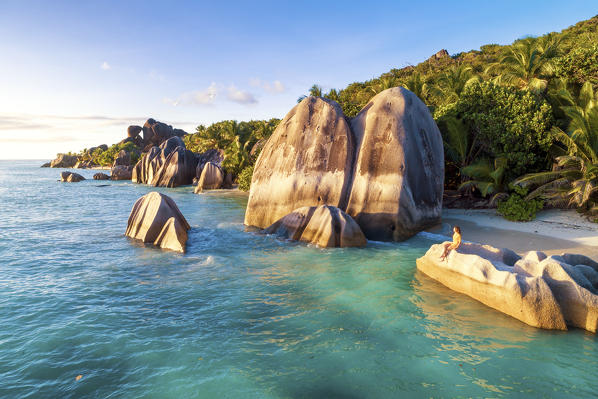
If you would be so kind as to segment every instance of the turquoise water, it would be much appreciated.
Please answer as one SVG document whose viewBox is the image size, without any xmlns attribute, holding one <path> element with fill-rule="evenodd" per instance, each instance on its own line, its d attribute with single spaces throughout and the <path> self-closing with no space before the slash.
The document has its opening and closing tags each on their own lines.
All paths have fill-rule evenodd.
<svg viewBox="0 0 598 399">
<path fill-rule="evenodd" d="M 502 397 L 595 397 L 598 390 L 598 338 L 583 331 L 553 332 L 534 329 L 450 291 L 416 271 L 415 260 L 435 241 L 422 235 L 400 244 L 372 243 L 365 249 L 321 249 L 244 231 L 243 218 L 246 196 L 229 193 L 193 194 L 190 187 L 158 190 L 172 196 L 192 227 L 186 255 L 154 249 L 123 237 L 128 215 L 135 200 L 154 188 L 123 182 L 57 183 L 61 169 L 39 169 L 40 162 L 0 162 L 0 398 L 287 398 Z M 95 171 L 80 172 L 90 179 Z"/>
</svg>

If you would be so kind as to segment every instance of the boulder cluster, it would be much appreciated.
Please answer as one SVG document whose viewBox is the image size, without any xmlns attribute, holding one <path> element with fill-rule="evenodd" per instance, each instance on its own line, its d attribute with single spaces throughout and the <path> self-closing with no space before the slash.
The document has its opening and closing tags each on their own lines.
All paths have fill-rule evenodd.
<svg viewBox="0 0 598 399">
<path fill-rule="evenodd" d="M 79 181 L 85 180 L 85 178 L 79 174 L 73 172 L 67 171 L 66 171 L 61 173 L 61 182 L 81 182 Z"/>
<path fill-rule="evenodd" d="M 417 269 L 453 290 L 467 295 L 491 307 L 532 326 L 547 329 L 566 330 L 568 326 L 580 328 L 593 332 L 598 331 L 598 263 L 583 255 L 565 254 L 558 256 L 548 256 L 542 252 L 532 251 L 521 257 L 511 250 L 495 248 L 487 245 L 464 243 L 455 251 L 451 251 L 445 261 L 440 260 L 444 248 L 444 244 L 433 245 L 422 258 L 417 259 Z"/>
<path fill-rule="evenodd" d="M 353 219 L 368 239 L 391 241 L 405 240 L 418 232 L 439 222 L 441 217 L 444 170 L 444 155 L 441 135 L 426 105 L 413 93 L 401 87 L 395 87 L 384 91 L 375 96 L 354 119 L 347 119 L 336 102 L 318 97 L 308 97 L 295 106 L 285 117 L 262 149 L 254 168 L 245 220 L 246 225 L 267 228 L 280 219 L 304 207 L 334 206 Z"/>
<path fill-rule="evenodd" d="M 187 231 L 191 228 L 173 200 L 169 196 L 156 192 L 150 192 L 137 200 L 132 209 L 129 217 L 126 230 L 125 235 L 134 239 L 140 240 L 145 243 L 152 243 L 158 247 L 180 252 L 186 252 Z"/>
</svg>

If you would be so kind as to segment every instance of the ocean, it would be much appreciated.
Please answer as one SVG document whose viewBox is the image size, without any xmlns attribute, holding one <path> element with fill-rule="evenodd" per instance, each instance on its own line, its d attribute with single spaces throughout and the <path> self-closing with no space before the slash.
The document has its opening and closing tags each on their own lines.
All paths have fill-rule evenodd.
<svg viewBox="0 0 598 399">
<path fill-rule="evenodd" d="M 192 187 L 158 188 L 124 182 L 86 180 L 79 183 L 59 183 L 60 169 L 38 168 L 42 161 L 0 161 L 0 398 L 288 398 L 507 397 L 596 397 L 598 390 L 598 337 L 582 330 L 558 332 L 535 329 L 446 288 L 416 271 L 416 259 L 441 237 L 421 234 L 403 243 L 370 243 L 363 249 L 323 249 L 245 230 L 243 219 L 247 196 L 227 190 L 194 195 Z M 191 226 L 186 254 L 160 250 L 124 237 L 128 217 L 135 200 L 154 189 L 172 197 Z M 96 171 L 76 171 L 89 179 Z"/>
</svg>

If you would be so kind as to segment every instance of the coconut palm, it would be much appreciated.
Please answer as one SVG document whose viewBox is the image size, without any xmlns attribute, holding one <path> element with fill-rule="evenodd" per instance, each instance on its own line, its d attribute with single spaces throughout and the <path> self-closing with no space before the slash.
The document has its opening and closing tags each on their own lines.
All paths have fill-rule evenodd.
<svg viewBox="0 0 598 399">
<path fill-rule="evenodd" d="M 309 96 L 317 97 L 321 97 L 323 96 L 322 87 L 316 84 L 313 84 L 309 90 Z M 306 95 L 302 95 L 297 99 L 297 103 L 301 102 L 301 101 L 307 97 Z"/>
<path fill-rule="evenodd" d="M 544 77 L 553 74 L 553 58 L 559 53 L 558 49 L 560 42 L 555 36 L 550 35 L 540 39 L 528 38 L 521 40 L 509 47 L 508 51 L 499 62 L 491 64 L 486 70 L 486 73 L 498 72 L 499 75 L 496 80 L 500 83 L 514 85 L 520 88 L 526 88 L 535 91 L 544 91 L 547 86 L 547 81 Z"/>
<path fill-rule="evenodd" d="M 576 99 L 569 93 L 565 94 L 561 92 L 563 99 L 573 104 L 561 106 L 561 109 L 568 118 L 569 122 L 566 132 L 556 126 L 552 128 L 551 132 L 557 142 L 561 143 L 564 148 L 564 154 L 555 158 L 556 163 L 552 171 L 529 174 L 518 179 L 515 183 L 524 186 L 537 186 L 537 188 L 528 194 L 528 198 L 542 196 L 555 203 L 562 203 L 570 206 L 574 205 L 588 210 L 597 211 L 598 171 L 598 93 L 593 92 L 591 84 L 587 82 L 582 88 L 579 95 Z"/>
<path fill-rule="evenodd" d="M 454 65 L 438 79 L 438 90 L 437 95 L 442 98 L 442 102 L 447 103 L 451 103 L 457 101 L 464 89 L 473 83 L 480 81 L 480 78 L 474 72 L 471 66 L 462 65 L 462 64 L 460 65 Z"/>
<path fill-rule="evenodd" d="M 421 74 L 417 73 L 412 73 L 406 81 L 403 82 L 403 86 L 418 96 L 423 102 L 427 104 L 432 96 L 436 94 L 436 88 L 430 86 L 427 82 L 425 78 L 423 78 Z"/>
<path fill-rule="evenodd" d="M 373 94 L 377 94 L 385 90 L 390 88 L 399 86 L 400 84 L 397 78 L 393 76 L 384 76 L 372 83 L 368 88 Z"/>
<path fill-rule="evenodd" d="M 339 92 L 335 89 L 333 88 L 324 96 L 325 98 L 338 102 L 340 102 L 340 96 Z"/>
</svg>

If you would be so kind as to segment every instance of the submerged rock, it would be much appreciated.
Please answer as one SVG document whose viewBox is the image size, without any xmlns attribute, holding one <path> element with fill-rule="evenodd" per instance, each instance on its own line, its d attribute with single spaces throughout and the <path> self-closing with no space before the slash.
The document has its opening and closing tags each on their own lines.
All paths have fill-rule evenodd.
<svg viewBox="0 0 598 399">
<path fill-rule="evenodd" d="M 61 173 L 61 182 L 81 182 L 79 181 L 85 180 L 85 178 L 79 174 L 73 172 L 67 171 L 66 171 Z"/>
<path fill-rule="evenodd" d="M 50 167 L 55 168 L 67 168 L 74 167 L 78 160 L 78 157 L 74 155 L 60 154 L 58 154 L 57 158 L 52 161 L 51 160 Z"/>
<path fill-rule="evenodd" d="M 493 308 L 535 327 L 550 329 L 567 330 L 567 325 L 596 332 L 598 328 L 598 264 L 586 257 L 579 255 L 546 256 L 543 252 L 529 252 L 522 259 L 512 251 L 479 244 L 463 243 L 457 251 L 451 251 L 445 262 L 440 260 L 444 246 L 440 244 L 433 245 L 423 257 L 417 259 L 417 269 L 452 289 L 465 294 Z M 568 261 L 584 262 L 576 265 L 569 264 Z"/>
<path fill-rule="evenodd" d="M 346 209 L 346 195 L 349 191 L 354 147 L 353 135 L 340 107 L 336 102 L 318 97 L 308 97 L 295 106 L 280 123 L 261 151 L 254 168 L 250 193 L 245 218 L 245 224 L 265 228 L 294 210 L 306 206 L 329 205 Z"/>
<path fill-rule="evenodd" d="M 337 102 L 309 96 L 292 109 L 280 123 L 260 153 L 254 169 L 244 224 L 264 228 L 298 207 L 324 205 L 336 206 L 355 219 L 367 238 L 379 240 L 403 240 L 440 221 L 444 173 L 444 155 L 441 135 L 427 107 L 416 95 L 403 88 L 398 87 L 383 91 L 374 97 L 349 125 Z"/>
<path fill-rule="evenodd" d="M 330 206 L 323 205 L 315 207 L 302 207 L 285 216 L 264 230 L 265 233 L 278 235 L 288 239 L 296 240 L 311 243 L 323 247 L 359 247 L 367 245 L 367 241 L 363 233 L 359 227 L 351 217 L 336 207 Z"/>
<path fill-rule="evenodd" d="M 221 188 L 224 181 L 224 173 L 220 167 L 210 162 L 205 164 L 197 185 L 194 192 L 198 193 L 204 190 L 219 189 Z"/>
<path fill-rule="evenodd" d="M 186 251 L 187 232 L 190 228 L 190 226 L 172 199 L 166 195 L 155 192 L 150 192 L 137 200 L 132 209 L 129 218 L 125 235 L 129 237 L 143 241 L 145 243 L 152 243 L 161 248 L 182 252 Z"/>
<path fill-rule="evenodd" d="M 93 178 L 95 180 L 109 180 L 110 178 L 110 176 L 104 173 L 99 172 L 95 174 L 94 173 Z"/>
</svg>

